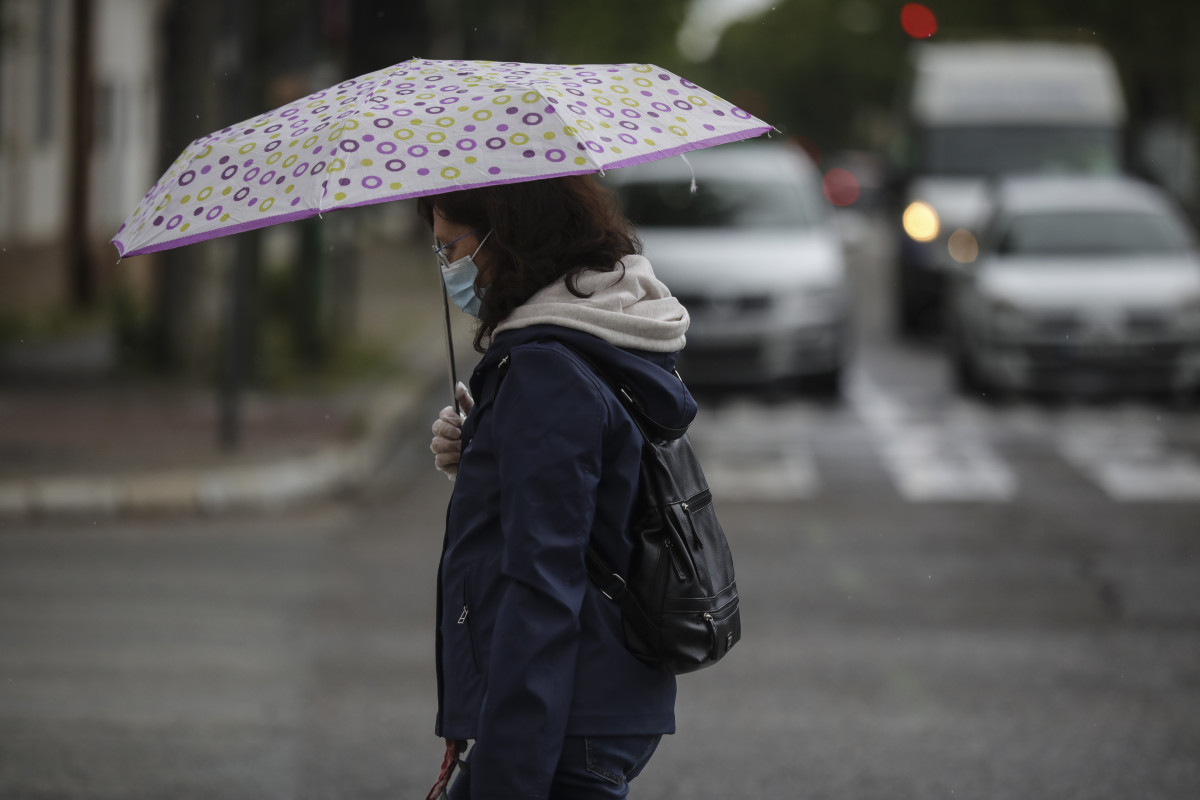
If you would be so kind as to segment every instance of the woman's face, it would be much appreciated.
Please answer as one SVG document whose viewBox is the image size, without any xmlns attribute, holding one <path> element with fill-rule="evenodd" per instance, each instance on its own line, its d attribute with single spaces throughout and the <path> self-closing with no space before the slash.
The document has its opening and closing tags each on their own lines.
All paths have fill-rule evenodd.
<svg viewBox="0 0 1200 800">
<path fill-rule="evenodd" d="M 487 254 L 488 250 L 486 246 L 477 252 L 481 237 L 485 235 L 486 231 L 473 232 L 469 226 L 451 221 L 445 218 L 435 205 L 433 215 L 433 232 L 439 246 L 449 244 L 443 251 L 448 262 L 452 263 L 461 258 L 474 254 L 474 262 L 480 273 L 482 286 L 489 283 L 484 278 L 488 261 Z"/>
</svg>

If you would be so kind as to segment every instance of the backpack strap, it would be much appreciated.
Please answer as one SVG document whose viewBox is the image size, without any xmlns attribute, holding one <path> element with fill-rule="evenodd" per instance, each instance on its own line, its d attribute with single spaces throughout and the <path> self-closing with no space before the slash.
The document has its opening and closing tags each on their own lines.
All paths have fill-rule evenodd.
<svg viewBox="0 0 1200 800">
<path fill-rule="evenodd" d="M 590 543 L 586 551 L 586 565 L 590 579 L 604 595 L 618 606 L 625 621 L 630 625 L 647 641 L 656 641 L 657 629 L 628 587 L 624 578 L 610 566 L 595 548 Z M 676 429 L 661 425 L 649 417 L 624 384 L 613 381 L 610 373 L 599 366 L 588 356 L 564 342 L 556 340 L 586 365 L 605 383 L 621 403 L 638 429 L 647 445 L 653 447 L 655 442 L 674 441 L 685 436 L 688 428 Z M 510 365 L 510 358 L 506 355 L 498 364 L 499 380 L 503 380 Z M 677 370 L 674 375 L 682 382 Z"/>
<path fill-rule="evenodd" d="M 593 546 L 589 545 L 586 554 L 587 570 L 591 580 L 601 593 L 617 606 L 625 622 L 630 626 L 647 642 L 655 642 L 658 638 L 658 630 L 621 575 L 613 570 Z"/>
<path fill-rule="evenodd" d="M 626 625 L 633 629 L 645 642 L 658 643 L 662 632 L 647 614 L 642 604 L 628 587 L 626 580 L 603 558 L 593 545 L 589 544 L 586 553 L 586 564 L 590 581 L 610 600 L 617 606 Z M 687 433 L 687 427 L 676 429 L 661 425 L 649 417 L 624 383 L 614 380 L 612 373 L 599 366 L 585 354 L 565 343 L 561 343 L 587 365 L 599 377 L 605 382 L 624 407 L 645 441 L 642 458 L 645 465 L 647 448 L 654 448 L 661 442 L 672 442 L 681 438 Z M 677 370 L 674 375 L 682 382 Z"/>
<path fill-rule="evenodd" d="M 573 354 L 588 367 L 598 377 L 606 383 L 628 413 L 645 440 L 653 442 L 667 442 L 677 440 L 687 433 L 689 427 L 673 428 L 663 425 L 652 419 L 633 396 L 629 387 L 610 370 L 598 364 L 589 356 L 572 346 L 560 340 L 554 340 Z M 503 380 L 510 364 L 510 358 L 506 354 L 497 365 L 498 380 Z M 673 374 L 682 384 L 682 378 L 677 370 L 672 370 Z"/>
<path fill-rule="evenodd" d="M 626 409 L 637 427 L 647 441 L 659 442 L 679 439 L 688 432 L 688 427 L 673 428 L 660 424 L 651 418 L 633 396 L 628 386 L 609 369 L 598 364 L 586 354 L 564 342 L 559 342 L 588 366 L 592 372 L 602 379 Z M 682 379 L 677 370 L 672 372 L 682 383 Z"/>
</svg>

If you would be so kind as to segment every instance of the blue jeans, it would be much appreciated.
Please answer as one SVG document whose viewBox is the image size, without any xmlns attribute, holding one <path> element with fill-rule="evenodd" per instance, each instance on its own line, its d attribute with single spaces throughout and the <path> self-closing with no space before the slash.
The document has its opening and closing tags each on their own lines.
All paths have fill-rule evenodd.
<svg viewBox="0 0 1200 800">
<path fill-rule="evenodd" d="M 611 798 L 627 798 L 629 791 L 629 783 L 640 773 L 655 751 L 661 739 L 661 735 L 637 735 L 633 736 L 566 737 L 547 800 L 607 800 Z M 470 800 L 470 753 L 466 759 L 468 769 L 462 772 L 448 792 L 449 800 Z"/>
</svg>

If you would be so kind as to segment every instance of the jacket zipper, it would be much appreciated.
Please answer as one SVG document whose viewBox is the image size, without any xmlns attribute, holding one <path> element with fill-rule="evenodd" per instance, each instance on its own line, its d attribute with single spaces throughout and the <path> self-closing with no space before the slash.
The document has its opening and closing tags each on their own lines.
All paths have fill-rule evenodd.
<svg viewBox="0 0 1200 800">
<path fill-rule="evenodd" d="M 462 610 L 457 620 L 458 625 L 466 626 L 466 633 L 472 661 L 477 672 L 480 668 L 474 633 L 471 626 L 468 622 L 470 613 L 468 588 L 466 583 L 463 584 L 463 603 Z"/>
<path fill-rule="evenodd" d="M 469 606 L 469 596 L 466 582 L 464 582 L 462 589 L 462 610 L 457 620 L 457 625 L 462 625 L 466 624 L 470 613 Z"/>
</svg>

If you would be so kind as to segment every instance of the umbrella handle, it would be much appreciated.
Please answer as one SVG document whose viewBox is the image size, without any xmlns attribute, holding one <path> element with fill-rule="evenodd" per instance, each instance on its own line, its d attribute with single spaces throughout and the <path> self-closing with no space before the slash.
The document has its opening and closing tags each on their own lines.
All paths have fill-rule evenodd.
<svg viewBox="0 0 1200 800">
<path fill-rule="evenodd" d="M 457 381 L 449 301 L 447 288 L 444 281 L 439 281 L 441 284 L 444 308 L 446 337 L 449 372 L 452 402 L 455 412 L 461 415 L 457 394 Z"/>
</svg>

